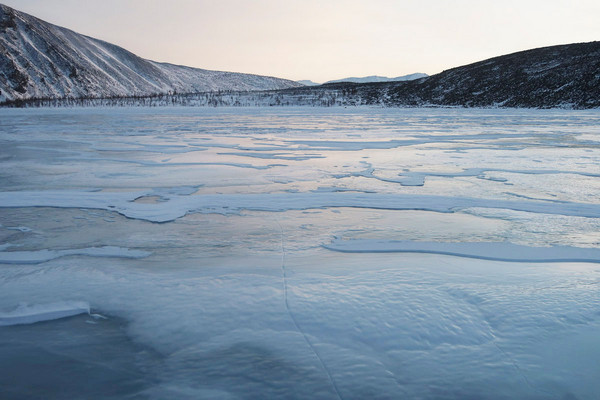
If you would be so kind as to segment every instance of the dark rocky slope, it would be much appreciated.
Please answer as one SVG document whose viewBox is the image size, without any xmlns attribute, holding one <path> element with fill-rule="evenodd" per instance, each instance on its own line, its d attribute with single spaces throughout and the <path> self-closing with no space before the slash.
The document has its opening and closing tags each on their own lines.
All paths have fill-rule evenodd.
<svg viewBox="0 0 600 400">
<path fill-rule="evenodd" d="M 453 106 L 493 106 L 516 107 L 536 107 L 540 108 L 557 107 L 592 108 L 600 106 L 600 42 L 595 42 L 553 46 L 519 52 L 448 70 L 425 79 L 387 88 L 386 92 L 389 96 L 389 102 L 393 104 L 414 105 L 431 104 Z"/>
</svg>

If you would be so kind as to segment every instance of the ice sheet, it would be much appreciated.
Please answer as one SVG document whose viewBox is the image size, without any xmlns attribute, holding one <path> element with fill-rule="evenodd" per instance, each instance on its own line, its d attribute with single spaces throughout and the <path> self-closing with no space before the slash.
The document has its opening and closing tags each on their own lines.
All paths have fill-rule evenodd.
<svg viewBox="0 0 600 400">
<path fill-rule="evenodd" d="M 0 327 L 0 380 L 20 385 L 0 385 L 0 398 L 27 397 L 30 385 L 45 385 L 37 393 L 84 393 L 86 398 L 104 398 L 108 392 L 139 398 L 457 399 L 594 399 L 599 391 L 600 271 L 597 264 L 600 239 L 600 148 L 600 115 L 597 111 L 406 109 L 250 109 L 141 108 L 123 109 L 0 110 L 0 255 L 7 263 L 0 264 L 0 313 L 13 322 L 52 318 L 82 311 L 82 315 L 25 326 Z M 87 305 L 108 318 L 100 320 L 87 315 Z"/>
</svg>

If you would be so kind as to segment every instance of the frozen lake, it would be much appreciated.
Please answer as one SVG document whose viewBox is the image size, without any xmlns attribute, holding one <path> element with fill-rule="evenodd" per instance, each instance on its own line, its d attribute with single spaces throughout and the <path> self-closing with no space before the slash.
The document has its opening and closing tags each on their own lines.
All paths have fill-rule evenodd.
<svg viewBox="0 0 600 400">
<path fill-rule="evenodd" d="M 0 110 L 0 399 L 46 398 L 257 399 L 597 399 L 600 385 L 600 111 L 533 110 L 252 108 L 140 108 Z"/>
</svg>

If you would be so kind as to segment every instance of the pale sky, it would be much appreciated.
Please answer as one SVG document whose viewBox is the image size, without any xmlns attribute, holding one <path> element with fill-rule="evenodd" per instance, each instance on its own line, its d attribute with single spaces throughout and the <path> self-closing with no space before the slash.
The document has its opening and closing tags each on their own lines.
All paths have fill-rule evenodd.
<svg viewBox="0 0 600 400">
<path fill-rule="evenodd" d="M 433 74 L 446 69 L 521 50 L 552 45 L 600 40 L 600 0 L 272 0 L 0 0 L 0 2 L 50 22 L 121 46 L 144 58 L 202 68 L 269 75 L 295 80 L 308 79 L 318 82 L 352 76 L 382 75 L 393 77 L 418 72 Z"/>
</svg>

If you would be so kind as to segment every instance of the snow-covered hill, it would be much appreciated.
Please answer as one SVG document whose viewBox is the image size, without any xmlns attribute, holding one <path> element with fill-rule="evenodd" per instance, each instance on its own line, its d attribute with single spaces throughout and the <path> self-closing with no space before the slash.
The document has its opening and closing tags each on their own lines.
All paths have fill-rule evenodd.
<svg viewBox="0 0 600 400">
<path fill-rule="evenodd" d="M 207 70 L 156 62 L 144 59 L 118 46 L 71 31 L 0 4 L 0 102 L 7 100 L 48 97 L 52 98 L 61 97 L 79 98 L 84 97 L 138 96 L 174 92 L 198 92 L 224 90 L 271 90 L 303 86 L 294 81 L 264 76 Z"/>
</svg>

